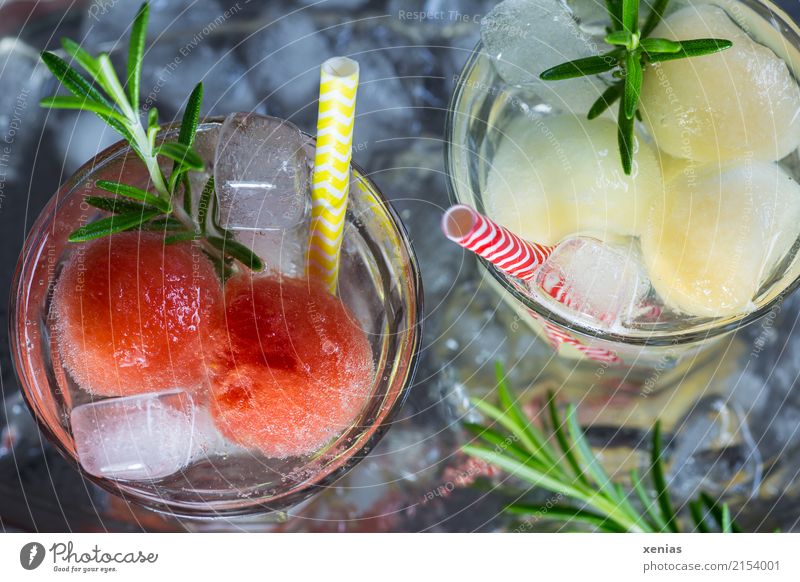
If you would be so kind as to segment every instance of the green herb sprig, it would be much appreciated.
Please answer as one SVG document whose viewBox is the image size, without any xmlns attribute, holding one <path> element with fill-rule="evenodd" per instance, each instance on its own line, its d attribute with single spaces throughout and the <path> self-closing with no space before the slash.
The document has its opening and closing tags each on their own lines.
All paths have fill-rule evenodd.
<svg viewBox="0 0 800 582">
<path fill-rule="evenodd" d="M 644 70 L 650 63 L 703 56 L 726 50 L 733 45 L 729 40 L 709 38 L 680 41 L 674 41 L 662 38 L 648 38 L 661 19 L 670 0 L 655 0 L 643 25 L 639 27 L 639 0 L 605 0 L 611 24 L 604 42 L 617 47 L 606 54 L 569 61 L 546 70 L 539 77 L 546 81 L 556 81 L 611 72 L 613 77 L 619 80 L 611 85 L 594 103 L 588 113 L 588 119 L 592 120 L 604 112 L 619 99 L 620 103 L 618 117 L 618 141 L 623 170 L 627 176 L 632 173 L 634 149 L 634 133 L 635 117 L 641 119 L 638 107 Z"/>
<path fill-rule="evenodd" d="M 112 214 L 80 227 L 69 235 L 69 242 L 82 242 L 130 230 L 156 230 L 164 232 L 166 245 L 188 240 L 199 241 L 223 278 L 231 274 L 234 260 L 253 270 L 261 270 L 264 262 L 250 249 L 233 239 L 233 235 L 219 224 L 216 217 L 218 202 L 213 176 L 207 182 L 196 205 L 189 178 L 189 172 L 205 170 L 203 160 L 193 147 L 200 116 L 203 93 L 202 82 L 196 86 L 190 96 L 182 118 L 178 140 L 174 142 L 159 142 L 158 110 L 152 108 L 148 110 L 146 126 L 142 122 L 139 109 L 139 94 L 149 9 L 146 1 L 138 11 L 132 26 L 128 53 L 126 81 L 124 87 L 115 72 L 108 54 L 102 53 L 95 58 L 72 39 L 62 38 L 62 48 L 86 74 L 88 78 L 56 54 L 48 51 L 42 53 L 41 58 L 50 71 L 72 95 L 46 97 L 39 102 L 45 108 L 81 110 L 93 112 L 121 135 L 147 168 L 153 191 L 114 181 L 98 180 L 95 184 L 98 189 L 111 193 L 115 197 L 91 196 L 84 198 L 89 205 Z M 165 158 L 173 162 L 168 175 L 162 169 L 158 158 Z M 182 204 L 175 203 L 182 196 Z"/>
<path fill-rule="evenodd" d="M 506 511 L 512 514 L 524 516 L 536 515 L 548 520 L 586 524 L 600 531 L 613 532 L 677 533 L 681 531 L 679 517 L 671 501 L 663 466 L 663 453 L 660 424 L 656 423 L 652 432 L 651 458 L 647 474 L 652 484 L 648 487 L 635 469 L 628 474 L 630 485 L 626 488 L 612 481 L 591 449 L 577 421 L 575 406 L 569 405 L 563 415 L 558 411 L 553 394 L 549 395 L 547 408 L 552 434 L 549 438 L 532 423 L 514 398 L 506 382 L 502 365 L 496 364 L 499 407 L 479 399 L 473 399 L 474 406 L 492 422 L 492 427 L 469 423 L 465 426 L 480 442 L 464 446 L 463 450 L 470 455 L 483 460 L 533 485 L 569 499 L 572 503 L 545 506 L 516 502 L 507 506 Z M 742 531 L 732 519 L 727 504 L 719 504 L 706 494 L 702 493 L 688 504 L 692 531 L 732 533 Z"/>
</svg>

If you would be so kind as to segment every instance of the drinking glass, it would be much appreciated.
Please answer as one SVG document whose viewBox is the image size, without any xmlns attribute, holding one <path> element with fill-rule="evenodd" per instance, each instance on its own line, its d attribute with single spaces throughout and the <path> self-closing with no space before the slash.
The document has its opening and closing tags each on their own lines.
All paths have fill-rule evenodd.
<svg viewBox="0 0 800 582">
<path fill-rule="evenodd" d="M 619 331 L 609 331 L 593 327 L 565 310 L 557 310 L 533 298 L 518 281 L 481 258 L 483 276 L 518 316 L 557 349 L 560 356 L 574 359 L 579 367 L 584 362 L 596 369 L 598 365 L 616 369 L 628 379 L 651 377 L 654 366 L 664 370 L 673 369 L 679 362 L 703 356 L 705 349 L 720 345 L 720 340 L 733 332 L 758 320 L 779 307 L 784 298 L 800 286 L 800 264 L 796 243 L 790 253 L 760 288 L 753 300 L 755 306 L 752 310 L 723 317 L 687 317 L 639 325 Z M 529 88 L 507 84 L 498 73 L 482 44 L 477 44 L 461 73 L 451 101 L 446 128 L 446 166 L 451 202 L 469 205 L 486 214 L 483 196 L 494 155 L 505 134 L 514 126 L 561 113 L 558 107 Z M 800 70 L 800 27 L 782 10 L 768 0 L 695 0 L 692 4 L 711 3 L 735 13 L 737 21 L 746 23 L 749 31 L 773 40 L 767 45 L 790 66 L 796 78 Z M 587 19 L 581 22 L 581 15 L 598 15 L 597 0 L 570 0 L 569 6 L 573 9 L 581 29 L 588 37 L 600 42 L 605 34 L 604 26 Z M 796 180 L 800 180 L 800 158 L 797 150 L 780 164 Z M 686 4 L 687 0 L 677 0 L 670 7 Z M 526 153 L 535 160 L 536 151 Z"/>
<path fill-rule="evenodd" d="M 250 515 L 285 510 L 324 489 L 366 456 L 390 426 L 408 394 L 416 364 L 421 332 L 422 290 L 416 259 L 405 229 L 385 197 L 354 163 L 337 294 L 356 318 L 370 341 L 374 360 L 372 393 L 352 423 L 324 448 L 302 458 L 273 459 L 251 450 L 208 456 L 192 462 L 180 472 L 157 480 L 121 480 L 86 474 L 87 478 L 106 490 L 147 507 L 179 516 L 200 518 Z M 24 396 L 41 429 L 63 455 L 80 469 L 70 419 L 71 409 L 90 400 L 89 395 L 77 387 L 53 350 L 53 319 L 50 307 L 55 283 L 66 256 L 77 246 L 67 242 L 69 232 L 95 218 L 98 212 L 83 200 L 95 191 L 95 180 L 106 179 L 147 186 L 148 173 L 126 143 L 118 142 L 79 169 L 57 192 L 34 224 L 19 260 L 13 287 L 10 329 L 13 358 Z M 195 147 L 208 164 L 213 163 L 214 144 L 224 120 L 212 117 L 199 125 Z M 163 139 L 177 138 L 178 128 L 173 126 L 163 130 Z M 307 148 L 313 152 L 314 140 L 308 136 Z"/>
</svg>

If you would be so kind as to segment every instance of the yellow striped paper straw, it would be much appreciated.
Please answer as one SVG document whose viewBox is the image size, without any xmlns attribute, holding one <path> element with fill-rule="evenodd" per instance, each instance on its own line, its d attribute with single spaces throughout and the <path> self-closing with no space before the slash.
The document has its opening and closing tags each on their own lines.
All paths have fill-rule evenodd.
<svg viewBox="0 0 800 582">
<path fill-rule="evenodd" d="M 312 181 L 312 215 L 308 262 L 309 276 L 324 281 L 330 292 L 335 294 L 339 267 L 339 256 L 345 220 L 350 179 L 350 168 L 356 96 L 359 77 L 359 67 L 356 61 L 342 57 L 335 57 L 324 62 L 321 67 L 321 77 L 314 171 Z"/>
</svg>

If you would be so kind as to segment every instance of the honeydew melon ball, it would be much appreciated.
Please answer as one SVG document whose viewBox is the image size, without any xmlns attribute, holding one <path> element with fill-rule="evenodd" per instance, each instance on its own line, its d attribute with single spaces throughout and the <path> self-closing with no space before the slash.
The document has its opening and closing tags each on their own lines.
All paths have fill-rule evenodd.
<svg viewBox="0 0 800 582">
<path fill-rule="evenodd" d="M 669 306 L 692 316 L 721 317 L 741 314 L 754 309 L 753 299 L 761 283 L 791 247 L 800 233 L 800 185 L 774 162 L 735 162 L 720 168 L 715 163 L 698 168 L 697 172 L 680 173 L 666 184 L 664 201 L 654 203 L 648 225 L 641 237 L 643 257 L 654 288 Z"/>
<path fill-rule="evenodd" d="M 538 119 L 519 124 L 510 130 L 500 143 L 493 159 L 484 194 L 484 202 L 489 216 L 525 239 L 544 244 L 555 244 L 565 237 L 578 233 L 589 234 L 605 239 L 618 235 L 624 236 L 637 235 L 643 227 L 652 198 L 663 195 L 660 165 L 654 147 L 640 138 L 632 176 L 624 175 L 621 163 L 615 122 L 605 119 L 588 120 L 569 115 Z"/>
<path fill-rule="evenodd" d="M 652 64 L 646 68 L 641 96 L 641 110 L 644 120 L 658 147 L 671 155 L 705 162 L 750 158 L 765 161 L 774 161 L 784 158 L 800 145 L 800 89 L 786 64 L 772 50 L 753 41 L 721 8 L 711 5 L 683 8 L 663 20 L 650 36 L 679 40 L 714 37 L 733 41 L 731 49 L 710 55 Z"/>
</svg>

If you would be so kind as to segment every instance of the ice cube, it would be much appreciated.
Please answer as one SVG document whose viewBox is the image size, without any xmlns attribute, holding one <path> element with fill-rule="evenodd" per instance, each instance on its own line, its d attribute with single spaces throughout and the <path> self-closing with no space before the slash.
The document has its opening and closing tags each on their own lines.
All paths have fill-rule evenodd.
<svg viewBox="0 0 800 582">
<path fill-rule="evenodd" d="M 141 86 L 141 98 L 143 107 L 148 108 L 155 105 L 160 109 L 162 121 L 174 116 L 177 122 L 193 87 L 202 80 L 204 89 L 201 113 L 206 114 L 226 114 L 238 111 L 252 111 L 258 107 L 259 99 L 246 79 L 246 69 L 230 46 L 212 46 L 207 43 L 186 47 L 165 42 L 161 42 L 148 49 L 143 66 Z"/>
<path fill-rule="evenodd" d="M 389 141 L 414 135 L 420 127 L 416 120 L 412 96 L 408 88 L 403 83 L 390 57 L 389 52 L 373 42 L 368 42 L 359 37 L 341 37 L 334 46 L 335 53 L 346 55 L 360 63 L 360 79 L 356 102 L 356 115 L 353 147 L 355 151 L 384 146 Z"/>
<path fill-rule="evenodd" d="M 49 113 L 47 125 L 56 127 L 55 136 L 55 143 L 63 158 L 64 173 L 69 176 L 82 165 L 95 157 L 98 153 L 120 140 L 123 137 L 110 127 L 93 113 L 87 112 L 58 111 Z"/>
<path fill-rule="evenodd" d="M 148 38 L 180 37 L 182 46 L 189 40 L 193 40 L 193 34 L 202 32 L 205 27 L 218 28 L 225 20 L 225 11 L 216 0 L 205 0 L 201 2 L 194 0 L 151 0 L 148 25 Z M 95 0 L 89 4 L 81 26 L 84 47 L 91 52 L 119 50 L 127 49 L 127 41 L 132 24 L 141 2 L 112 0 Z M 235 14 L 239 10 L 228 10 L 229 14 Z"/>
<path fill-rule="evenodd" d="M 20 392 L 7 395 L 0 405 L 0 462 L 10 455 L 18 460 L 24 457 L 23 451 L 34 450 L 38 449 L 41 454 L 41 437 L 36 424 Z"/>
<path fill-rule="evenodd" d="M 762 459 L 743 414 L 734 404 L 719 396 L 707 396 L 695 403 L 687 415 L 675 428 L 676 436 L 671 444 L 671 453 L 669 457 L 669 491 L 682 501 L 696 497 L 700 490 L 714 496 L 738 494 L 748 496 L 755 494 L 761 482 L 762 474 Z"/>
<path fill-rule="evenodd" d="M 464 250 L 457 245 L 442 245 L 439 223 L 442 215 L 450 205 L 448 197 L 443 163 L 442 140 L 426 138 L 392 142 L 395 147 L 374 158 L 369 166 L 379 187 L 391 200 L 393 205 L 405 223 L 416 252 L 425 285 L 425 298 L 426 310 L 429 314 L 437 310 L 445 296 L 454 286 L 460 272 L 472 265 L 471 259 L 464 261 Z"/>
<path fill-rule="evenodd" d="M 472 28 L 476 28 L 486 10 L 486 2 L 482 0 L 390 0 L 387 9 L 390 16 L 409 29 L 409 34 L 421 42 L 439 37 L 448 37 L 463 33 Z"/>
<path fill-rule="evenodd" d="M 562 110 L 584 115 L 605 89 L 604 83 L 597 77 L 585 77 L 555 82 L 543 82 L 538 76 L 547 69 L 567 61 L 595 55 L 604 50 L 596 41 L 581 30 L 571 14 L 561 0 L 504 0 L 481 20 L 481 35 L 485 52 L 492 58 L 497 71 L 507 83 L 535 89 L 546 102 Z"/>
<path fill-rule="evenodd" d="M 593 323 L 606 329 L 634 317 L 640 302 L 649 291 L 649 283 L 633 243 L 626 247 L 608 244 L 588 237 L 579 237 L 566 240 L 557 247 L 538 271 L 531 285 L 533 292 L 549 297 L 557 306 L 566 307 L 589 319 Z"/>
<path fill-rule="evenodd" d="M 646 69 L 641 96 L 641 112 L 659 148 L 671 155 L 706 162 L 747 158 L 765 161 L 776 161 L 788 155 L 800 145 L 800 87 L 785 62 L 768 48 L 755 41 L 718 6 L 689 6 L 666 18 L 653 32 L 653 36 L 677 40 L 712 37 L 731 40 L 734 44 L 730 49 L 713 55 L 661 63 Z M 778 29 L 763 26 L 761 31 L 779 37 Z M 778 43 L 785 46 L 787 40 L 781 39 Z"/>
<path fill-rule="evenodd" d="M 323 0 L 321 3 L 320 0 L 298 0 L 301 5 L 324 9 L 348 10 L 358 8 L 367 2 L 367 0 Z"/>
<path fill-rule="evenodd" d="M 219 197 L 221 226 L 231 230 L 253 230 L 286 229 L 296 226 L 304 221 L 309 206 L 310 162 L 306 148 L 307 140 L 293 124 L 287 121 L 255 114 L 234 114 L 227 117 L 220 132 L 214 167 L 215 181 Z"/>
<path fill-rule="evenodd" d="M 564 0 L 567 6 L 571 12 L 574 18 L 584 32 L 593 34 L 597 31 L 604 32 L 609 23 L 609 17 L 608 8 L 604 0 Z M 644 7 L 643 12 L 648 10 Z"/>
<path fill-rule="evenodd" d="M 0 42 L 0 86 L 4 87 L 0 95 L 0 141 L 3 145 L 0 155 L 3 162 L 0 166 L 0 178 L 14 178 L 16 164 L 8 165 L 12 157 L 22 157 L 13 154 L 40 133 L 40 128 L 43 110 L 37 103 L 43 95 L 43 89 L 48 75 L 46 69 L 41 63 L 37 52 L 18 39 L 4 38 Z"/>
<path fill-rule="evenodd" d="M 273 21 L 244 41 L 243 49 L 244 57 L 248 66 L 247 79 L 265 101 L 270 111 L 276 110 L 282 116 L 293 120 L 300 119 L 306 122 L 306 129 L 312 130 L 317 108 L 316 103 L 319 91 L 320 65 L 324 60 L 333 55 L 327 38 L 305 10 L 290 14 L 279 14 L 275 11 Z"/>
<path fill-rule="evenodd" d="M 71 413 L 71 423 L 78 459 L 84 470 L 95 476 L 115 479 L 134 480 L 159 479 L 178 472 L 189 463 L 196 446 L 195 439 L 195 413 L 193 400 L 189 393 L 179 390 L 161 392 L 101 400 L 75 407 Z"/>
</svg>

